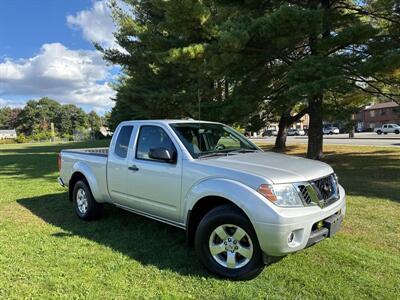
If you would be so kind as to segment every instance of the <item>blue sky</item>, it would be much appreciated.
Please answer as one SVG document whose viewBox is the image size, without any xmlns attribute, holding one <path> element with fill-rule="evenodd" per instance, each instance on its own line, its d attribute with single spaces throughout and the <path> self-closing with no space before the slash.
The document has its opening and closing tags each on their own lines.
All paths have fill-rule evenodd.
<svg viewBox="0 0 400 300">
<path fill-rule="evenodd" d="M 107 47 L 118 47 L 114 42 L 112 33 L 115 29 L 109 11 L 106 0 L 0 0 L 0 106 L 21 106 L 28 100 L 48 96 L 65 103 L 73 103 L 83 107 L 87 110 L 94 109 L 102 114 L 113 106 L 110 98 L 114 96 L 114 92 L 109 86 L 119 69 L 108 65 L 102 60 L 101 55 L 94 48 L 92 42 L 96 41 Z"/>
</svg>

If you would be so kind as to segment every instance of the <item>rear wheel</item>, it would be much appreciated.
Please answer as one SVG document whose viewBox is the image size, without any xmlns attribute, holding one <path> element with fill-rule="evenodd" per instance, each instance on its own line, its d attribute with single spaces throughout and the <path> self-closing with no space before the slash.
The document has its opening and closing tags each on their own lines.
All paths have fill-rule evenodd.
<svg viewBox="0 0 400 300">
<path fill-rule="evenodd" d="M 88 185 L 85 181 L 78 181 L 75 185 L 73 191 L 73 203 L 74 209 L 78 217 L 84 220 L 91 220 L 98 219 L 101 215 L 103 205 L 97 202 L 94 198 Z"/>
<path fill-rule="evenodd" d="M 250 222 L 244 214 L 238 209 L 232 205 L 224 205 L 211 210 L 201 221 L 197 229 L 195 239 L 195 249 L 201 261 L 206 268 L 213 273 L 226 278 L 237 280 L 247 280 L 256 277 L 262 270 L 264 266 L 262 256 L 262 252 L 260 248 L 256 234 Z"/>
</svg>

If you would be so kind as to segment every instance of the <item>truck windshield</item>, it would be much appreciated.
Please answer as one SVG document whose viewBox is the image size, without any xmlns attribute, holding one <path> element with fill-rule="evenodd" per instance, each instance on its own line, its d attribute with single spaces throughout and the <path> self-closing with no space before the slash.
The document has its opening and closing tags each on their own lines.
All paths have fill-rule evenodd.
<svg viewBox="0 0 400 300">
<path fill-rule="evenodd" d="M 197 122 L 195 123 L 174 123 L 170 124 L 171 127 L 185 146 L 192 156 L 193 158 L 197 158 L 213 156 L 227 155 L 235 153 L 240 153 L 258 151 L 259 149 L 253 144 L 234 130 L 225 125 L 213 123 L 205 123 Z"/>
</svg>

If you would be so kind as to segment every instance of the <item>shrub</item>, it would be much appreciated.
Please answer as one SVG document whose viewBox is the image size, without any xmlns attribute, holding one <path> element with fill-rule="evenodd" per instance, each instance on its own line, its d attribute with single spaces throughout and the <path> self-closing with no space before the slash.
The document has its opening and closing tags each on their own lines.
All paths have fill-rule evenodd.
<svg viewBox="0 0 400 300">
<path fill-rule="evenodd" d="M 18 143 L 26 143 L 28 140 L 25 136 L 24 134 L 20 133 L 17 137 L 15 141 Z"/>
</svg>

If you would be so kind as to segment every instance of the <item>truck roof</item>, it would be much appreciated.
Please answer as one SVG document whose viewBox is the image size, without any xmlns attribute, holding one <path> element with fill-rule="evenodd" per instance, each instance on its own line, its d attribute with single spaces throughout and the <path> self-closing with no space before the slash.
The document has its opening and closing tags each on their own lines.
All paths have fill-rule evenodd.
<svg viewBox="0 0 400 300">
<path fill-rule="evenodd" d="M 218 122 L 206 121 L 190 119 L 156 119 L 154 120 L 129 120 L 121 122 L 121 124 L 124 123 L 154 123 L 170 124 L 173 123 L 206 123 L 221 124 Z"/>
</svg>

